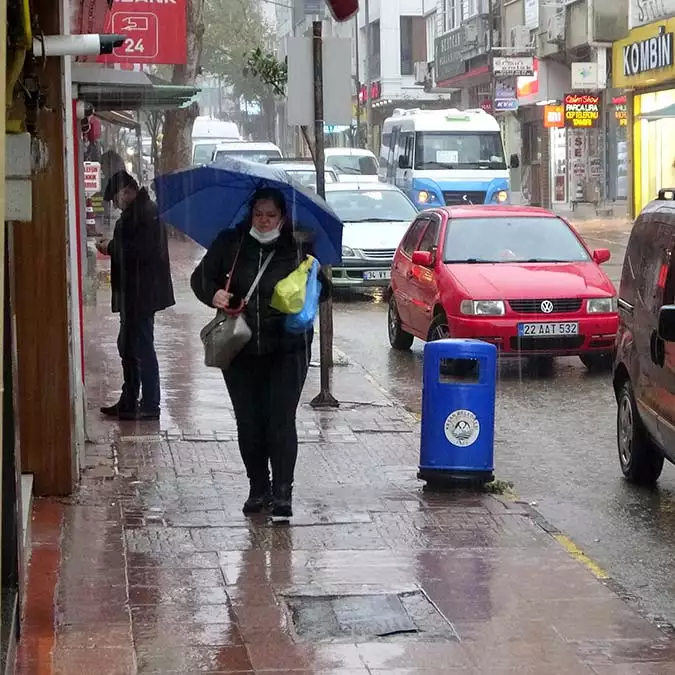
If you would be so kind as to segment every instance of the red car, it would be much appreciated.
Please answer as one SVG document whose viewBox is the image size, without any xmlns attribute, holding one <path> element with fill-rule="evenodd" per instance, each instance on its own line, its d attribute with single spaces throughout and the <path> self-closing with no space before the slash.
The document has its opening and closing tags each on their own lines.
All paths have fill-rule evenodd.
<svg viewBox="0 0 675 675">
<path fill-rule="evenodd" d="M 549 363 L 555 356 L 578 355 L 589 370 L 611 366 L 618 321 L 616 289 L 599 265 L 611 259 L 607 248 L 590 251 L 569 223 L 547 210 L 533 207 L 469 205 L 431 209 L 421 212 L 409 228 L 394 257 L 389 298 L 388 328 L 390 344 L 394 349 L 409 349 L 415 336 L 426 341 L 447 337 L 475 338 L 494 343 L 503 355 L 532 356 Z"/>
</svg>

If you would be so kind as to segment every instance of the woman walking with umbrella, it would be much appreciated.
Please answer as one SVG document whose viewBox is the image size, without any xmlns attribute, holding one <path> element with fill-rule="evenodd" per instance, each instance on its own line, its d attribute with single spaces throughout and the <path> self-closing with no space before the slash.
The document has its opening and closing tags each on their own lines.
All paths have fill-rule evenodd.
<svg viewBox="0 0 675 675">
<path fill-rule="evenodd" d="M 292 515 L 292 491 L 297 453 L 296 413 L 309 365 L 313 331 L 298 335 L 287 332 L 284 326 L 286 316 L 270 307 L 275 286 L 293 271 L 309 255 L 313 254 L 312 232 L 296 230 L 289 217 L 283 192 L 273 186 L 256 190 L 251 199 L 249 215 L 235 227 L 223 230 L 209 247 L 205 256 L 192 275 L 191 284 L 195 295 L 207 306 L 222 310 L 239 307 L 250 289 L 255 288 L 244 308 L 244 314 L 253 336 L 223 374 L 231 398 L 237 423 L 239 446 L 250 484 L 249 496 L 243 507 L 244 514 L 260 513 L 271 506 L 273 519 L 289 519 Z M 322 299 L 328 296 L 329 283 L 321 276 Z"/>
</svg>

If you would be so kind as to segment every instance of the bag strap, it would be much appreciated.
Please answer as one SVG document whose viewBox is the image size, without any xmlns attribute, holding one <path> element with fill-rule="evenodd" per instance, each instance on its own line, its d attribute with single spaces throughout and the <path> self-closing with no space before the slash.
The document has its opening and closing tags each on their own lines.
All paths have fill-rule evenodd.
<svg viewBox="0 0 675 675">
<path fill-rule="evenodd" d="M 259 270 L 247 294 L 244 299 L 244 304 L 247 304 L 250 300 L 254 292 L 273 257 L 276 251 L 272 250 L 268 255 L 263 264 Z"/>
</svg>

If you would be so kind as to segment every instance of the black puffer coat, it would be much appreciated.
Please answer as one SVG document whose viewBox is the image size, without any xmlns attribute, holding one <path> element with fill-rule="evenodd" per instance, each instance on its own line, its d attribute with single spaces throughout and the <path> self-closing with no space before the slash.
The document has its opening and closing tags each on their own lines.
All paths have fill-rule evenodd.
<svg viewBox="0 0 675 675">
<path fill-rule="evenodd" d="M 246 295 L 268 254 L 274 249 L 275 253 L 245 310 L 245 316 L 253 334 L 252 339 L 241 353 L 262 355 L 305 349 L 313 337 L 313 329 L 303 335 L 292 335 L 284 329 L 285 315 L 273 309 L 270 304 L 276 284 L 291 273 L 313 250 L 311 233 L 297 231 L 285 226 L 275 243 L 264 245 L 249 235 L 250 227 L 249 223 L 243 223 L 233 229 L 224 230 L 212 244 L 191 277 L 191 287 L 199 300 L 211 308 L 214 295 L 217 291 L 225 288 L 229 274 L 233 267 L 237 252 L 241 246 L 229 289 L 233 296 L 232 305 L 237 306 Z M 328 297 L 330 285 L 327 279 L 320 273 L 322 288 L 322 301 Z"/>
</svg>

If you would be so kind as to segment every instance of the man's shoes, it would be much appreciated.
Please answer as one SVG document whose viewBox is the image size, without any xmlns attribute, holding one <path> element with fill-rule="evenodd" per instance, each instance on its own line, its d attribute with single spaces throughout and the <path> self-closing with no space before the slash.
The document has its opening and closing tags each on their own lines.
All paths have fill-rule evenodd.
<svg viewBox="0 0 675 675">
<path fill-rule="evenodd" d="M 160 409 L 156 408 L 132 407 L 124 406 L 119 403 L 115 405 L 101 408 L 100 411 L 104 416 L 116 419 L 122 421 L 158 421 L 160 418 Z"/>
<path fill-rule="evenodd" d="M 249 496 L 244 504 L 242 511 L 243 511 L 244 515 L 251 515 L 258 514 L 270 508 L 272 501 L 272 494 L 269 485 L 261 488 L 250 487 Z"/>
<path fill-rule="evenodd" d="M 274 488 L 274 496 L 272 506 L 272 512 L 271 516 L 273 522 L 284 522 L 289 520 L 293 516 L 292 505 L 292 485 L 281 485 Z"/>
</svg>

